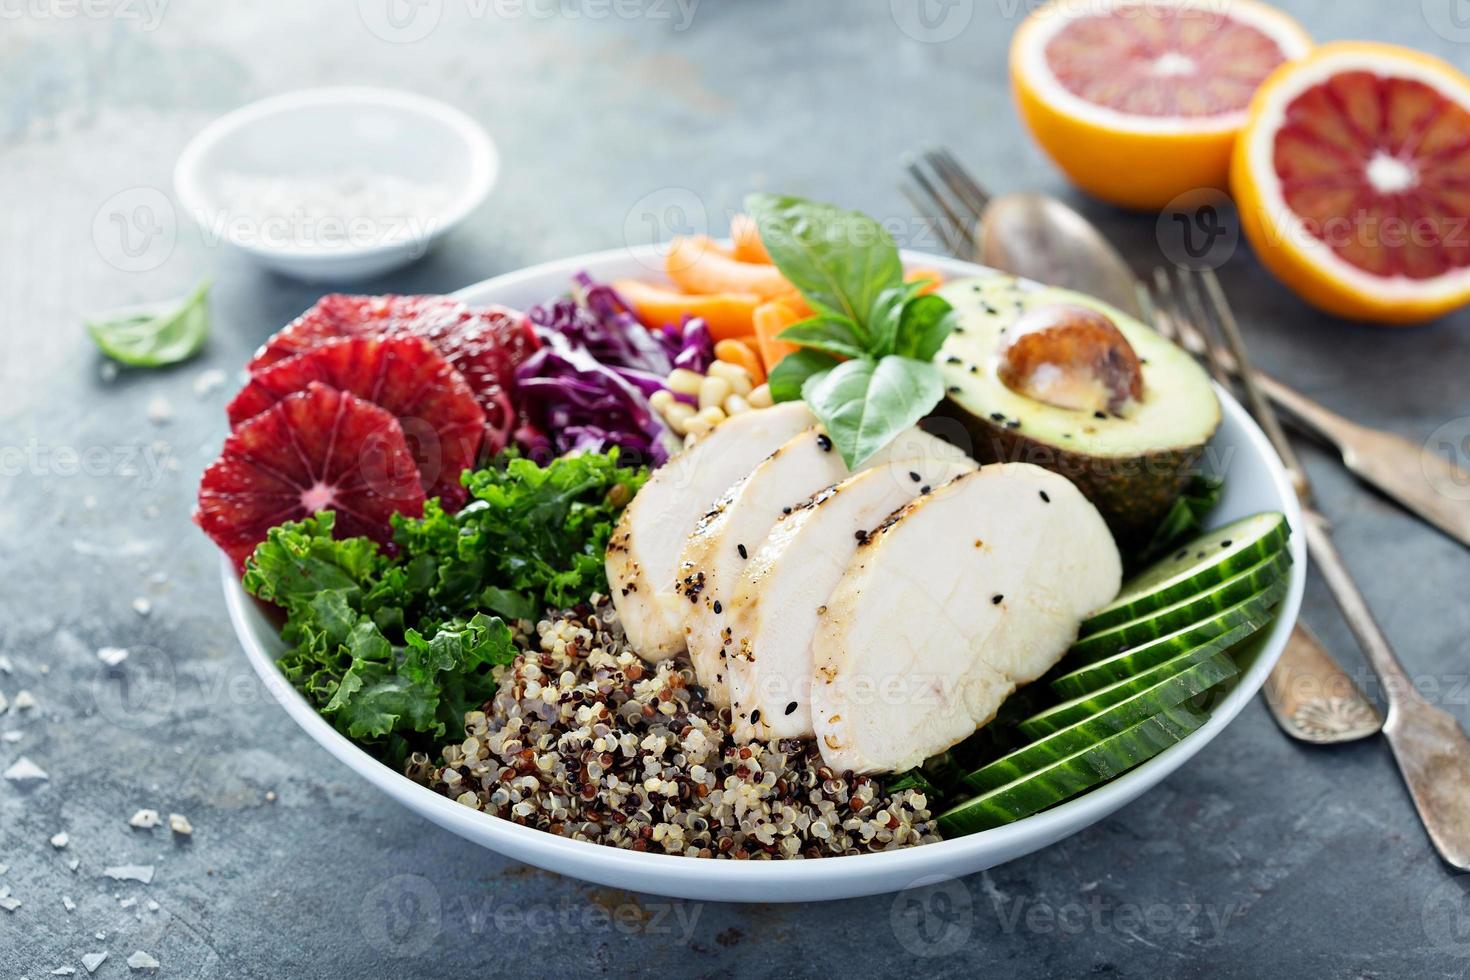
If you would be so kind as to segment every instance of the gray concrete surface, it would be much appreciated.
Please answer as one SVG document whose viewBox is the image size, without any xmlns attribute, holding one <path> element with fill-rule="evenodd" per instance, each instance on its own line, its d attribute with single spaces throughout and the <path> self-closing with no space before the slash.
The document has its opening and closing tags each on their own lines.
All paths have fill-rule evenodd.
<svg viewBox="0 0 1470 980">
<path fill-rule="evenodd" d="M 39 978 L 107 950 L 97 977 L 129 976 L 126 956 L 141 949 L 160 960 L 159 976 L 213 978 L 687 975 L 1461 977 L 1470 965 L 1466 885 L 1433 857 L 1381 741 L 1321 751 L 1287 743 L 1256 702 L 1183 772 L 1104 823 L 1043 852 L 934 892 L 799 907 L 671 903 L 553 876 L 468 846 L 380 797 L 297 730 L 252 676 L 224 618 L 214 550 L 188 523 L 197 477 L 226 432 L 222 407 L 247 352 L 320 292 L 261 272 L 162 203 L 156 238 L 121 240 L 111 218 L 170 193 L 170 168 L 186 140 L 215 115 L 260 96 L 326 83 L 387 83 L 449 100 L 484 120 L 505 152 L 504 176 L 491 201 L 426 261 L 363 289 L 441 292 L 537 261 L 642 239 L 648 213 L 721 230 L 746 189 L 777 188 L 841 201 L 897 221 L 909 216 L 894 183 L 901 152 L 934 140 L 951 145 L 998 189 L 1041 188 L 1071 197 L 1146 265 L 1158 256 L 1153 221 L 1076 198 L 1021 131 L 1006 94 L 1004 48 L 1026 0 L 930 1 L 928 27 L 901 2 L 661 3 L 634 17 L 622 3 L 350 0 L 319 4 L 27 0 L 0 7 L 0 507 L 0 649 L 13 665 L 0 692 L 32 691 L 39 707 L 1 715 L 0 769 L 28 756 L 51 777 L 30 791 L 0 782 L 0 886 L 23 904 L 0 915 L 0 976 Z M 1470 316 L 1407 332 L 1348 325 L 1313 313 L 1275 283 L 1242 248 L 1223 270 L 1263 362 L 1343 413 L 1409 436 L 1453 443 L 1470 431 Z M 1347 556 L 1412 671 L 1451 710 L 1470 722 L 1465 590 L 1470 554 L 1349 480 L 1314 450 L 1309 460 Z M 214 277 L 214 336 L 201 359 L 175 370 L 106 375 L 80 324 L 87 313 L 180 294 L 205 275 Z M 1466 65 L 1468 33 L 1441 0 L 1403 5 L 1297 0 L 1285 3 L 1319 37 L 1374 37 L 1419 46 Z M 196 830 L 189 841 L 127 825 L 138 807 L 187 814 Z M 1306 614 L 1334 647 L 1356 661 L 1345 630 L 1314 584 Z M 153 865 L 151 885 L 105 878 L 107 866 Z M 133 651 L 121 671 L 104 671 L 94 652 L 105 645 Z M 195 384 L 215 368 L 231 382 L 200 395 Z M 165 425 L 148 420 L 155 398 L 173 409 Z"/>
</svg>

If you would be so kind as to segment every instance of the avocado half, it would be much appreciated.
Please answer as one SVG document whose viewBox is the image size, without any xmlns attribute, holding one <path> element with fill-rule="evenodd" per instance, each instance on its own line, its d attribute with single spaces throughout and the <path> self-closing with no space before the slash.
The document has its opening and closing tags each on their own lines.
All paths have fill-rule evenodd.
<svg viewBox="0 0 1470 980">
<path fill-rule="evenodd" d="M 1134 318 L 1097 299 L 1068 290 L 1030 285 L 1000 274 L 950 282 L 939 291 L 959 313 L 958 324 L 935 359 L 944 376 L 947 396 L 938 412 L 962 422 L 972 441 L 971 452 L 982 462 L 1030 462 L 1066 475 L 1096 505 L 1124 549 L 1144 543 L 1190 480 L 1208 442 L 1221 422 L 1220 406 L 1206 373 L 1191 356 Z M 1105 314 L 1122 333 L 1142 363 L 1143 396 L 1120 415 L 1060 408 L 1015 392 L 1000 380 L 998 372 L 1006 329 L 1030 309 L 1060 303 L 1083 305 Z"/>
</svg>

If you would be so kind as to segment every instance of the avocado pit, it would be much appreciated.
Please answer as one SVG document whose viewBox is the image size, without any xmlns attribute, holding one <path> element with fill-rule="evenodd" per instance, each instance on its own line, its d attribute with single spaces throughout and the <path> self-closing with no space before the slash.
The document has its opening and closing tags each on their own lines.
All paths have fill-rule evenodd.
<svg viewBox="0 0 1470 980">
<path fill-rule="evenodd" d="M 997 373 L 1003 384 L 1018 395 L 1061 409 L 1122 416 L 1143 397 L 1142 365 L 1132 346 L 1111 319 L 1098 310 L 1072 303 L 1054 303 L 1032 308 L 1017 318 L 1010 330 L 1001 335 Z"/>
</svg>

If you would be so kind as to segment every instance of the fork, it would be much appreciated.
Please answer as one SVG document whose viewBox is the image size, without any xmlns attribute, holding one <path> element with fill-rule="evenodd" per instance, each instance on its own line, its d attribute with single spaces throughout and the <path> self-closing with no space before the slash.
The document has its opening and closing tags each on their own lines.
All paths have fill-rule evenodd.
<svg viewBox="0 0 1470 980">
<path fill-rule="evenodd" d="M 1230 373 L 1222 353 L 1227 349 L 1253 412 L 1287 466 L 1301 504 L 1305 534 L 1310 553 L 1383 689 L 1389 712 L 1382 728 L 1425 829 L 1441 858 L 1459 870 L 1470 870 L 1470 740 L 1455 717 L 1430 703 L 1414 687 L 1332 540 L 1329 523 L 1315 507 L 1310 485 L 1251 366 L 1244 339 L 1213 270 L 1176 270 L 1172 284 L 1167 270 L 1155 268 L 1152 299 L 1157 321 L 1183 338 L 1193 334 L 1216 378 Z M 1216 337 L 1225 337 L 1223 350 Z"/>
<path fill-rule="evenodd" d="M 1299 430 L 1334 447 L 1350 472 L 1465 546 L 1470 547 L 1470 506 L 1437 488 L 1470 486 L 1470 473 L 1404 437 L 1354 423 L 1268 375 L 1256 371 L 1257 385 Z M 911 183 L 899 187 L 923 216 L 936 225 L 952 253 L 1014 274 L 1100 296 L 1131 312 L 1140 308 L 1131 296 L 1125 301 L 1095 288 L 1100 279 L 1084 262 L 1066 263 L 1067 254 L 1048 256 L 1004 247 L 998 236 L 981 234 L 987 212 L 1012 195 L 993 199 L 947 150 L 938 149 L 926 151 L 905 165 Z M 1093 226 L 1058 202 L 1068 227 L 1037 229 L 1050 245 L 1074 237 L 1095 257 L 1102 254 L 1097 243 L 1116 256 Z M 1216 351 L 1217 379 L 1233 376 L 1239 367 L 1228 349 Z M 1181 340 L 1188 351 L 1203 360 L 1208 356 L 1197 337 L 1186 336 Z"/>
</svg>

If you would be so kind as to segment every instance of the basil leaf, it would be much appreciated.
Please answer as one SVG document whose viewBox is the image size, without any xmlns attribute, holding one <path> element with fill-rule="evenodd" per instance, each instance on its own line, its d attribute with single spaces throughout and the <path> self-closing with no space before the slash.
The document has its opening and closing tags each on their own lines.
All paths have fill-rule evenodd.
<svg viewBox="0 0 1470 980">
<path fill-rule="evenodd" d="M 828 371 L 810 376 L 803 385 L 802 394 L 812 411 L 821 422 L 850 469 L 855 469 L 884 447 L 899 433 L 913 425 L 937 404 L 944 394 L 939 369 L 932 362 L 891 355 L 878 360 L 865 359 L 845 361 Z"/>
<path fill-rule="evenodd" d="M 204 281 L 175 309 L 160 313 L 136 313 L 98 321 L 88 321 L 85 326 L 98 347 L 110 358 L 132 367 L 158 367 L 178 363 L 196 355 L 203 345 L 209 333 L 209 312 L 206 298 L 211 283 Z"/>
<path fill-rule="evenodd" d="M 869 320 L 872 339 L 869 351 L 873 357 L 880 357 L 894 353 L 894 347 L 900 328 L 901 317 L 904 307 L 923 285 L 920 283 L 906 283 L 883 290 L 877 298 Z"/>
<path fill-rule="evenodd" d="M 804 349 L 787 355 L 770 371 L 767 381 L 774 402 L 794 401 L 801 398 L 805 382 L 815 374 L 832 369 L 840 362 L 829 354 L 814 350 Z"/>
<path fill-rule="evenodd" d="M 940 349 L 944 341 L 956 325 L 957 315 L 949 302 L 934 293 L 913 298 L 904 304 L 901 310 L 897 334 L 894 345 L 894 354 L 925 361 L 931 360 Z"/>
<path fill-rule="evenodd" d="M 857 325 L 844 318 L 820 314 L 794 324 L 779 333 L 777 338 L 803 347 L 828 353 L 845 358 L 858 358 L 867 356 Z"/>
<path fill-rule="evenodd" d="M 756 222 L 762 240 L 780 272 L 791 281 L 816 310 L 845 317 L 867 332 L 867 319 L 883 290 L 902 284 L 903 272 L 896 245 L 881 225 L 864 214 L 798 198 L 761 193 L 746 197 L 746 210 Z"/>
</svg>

